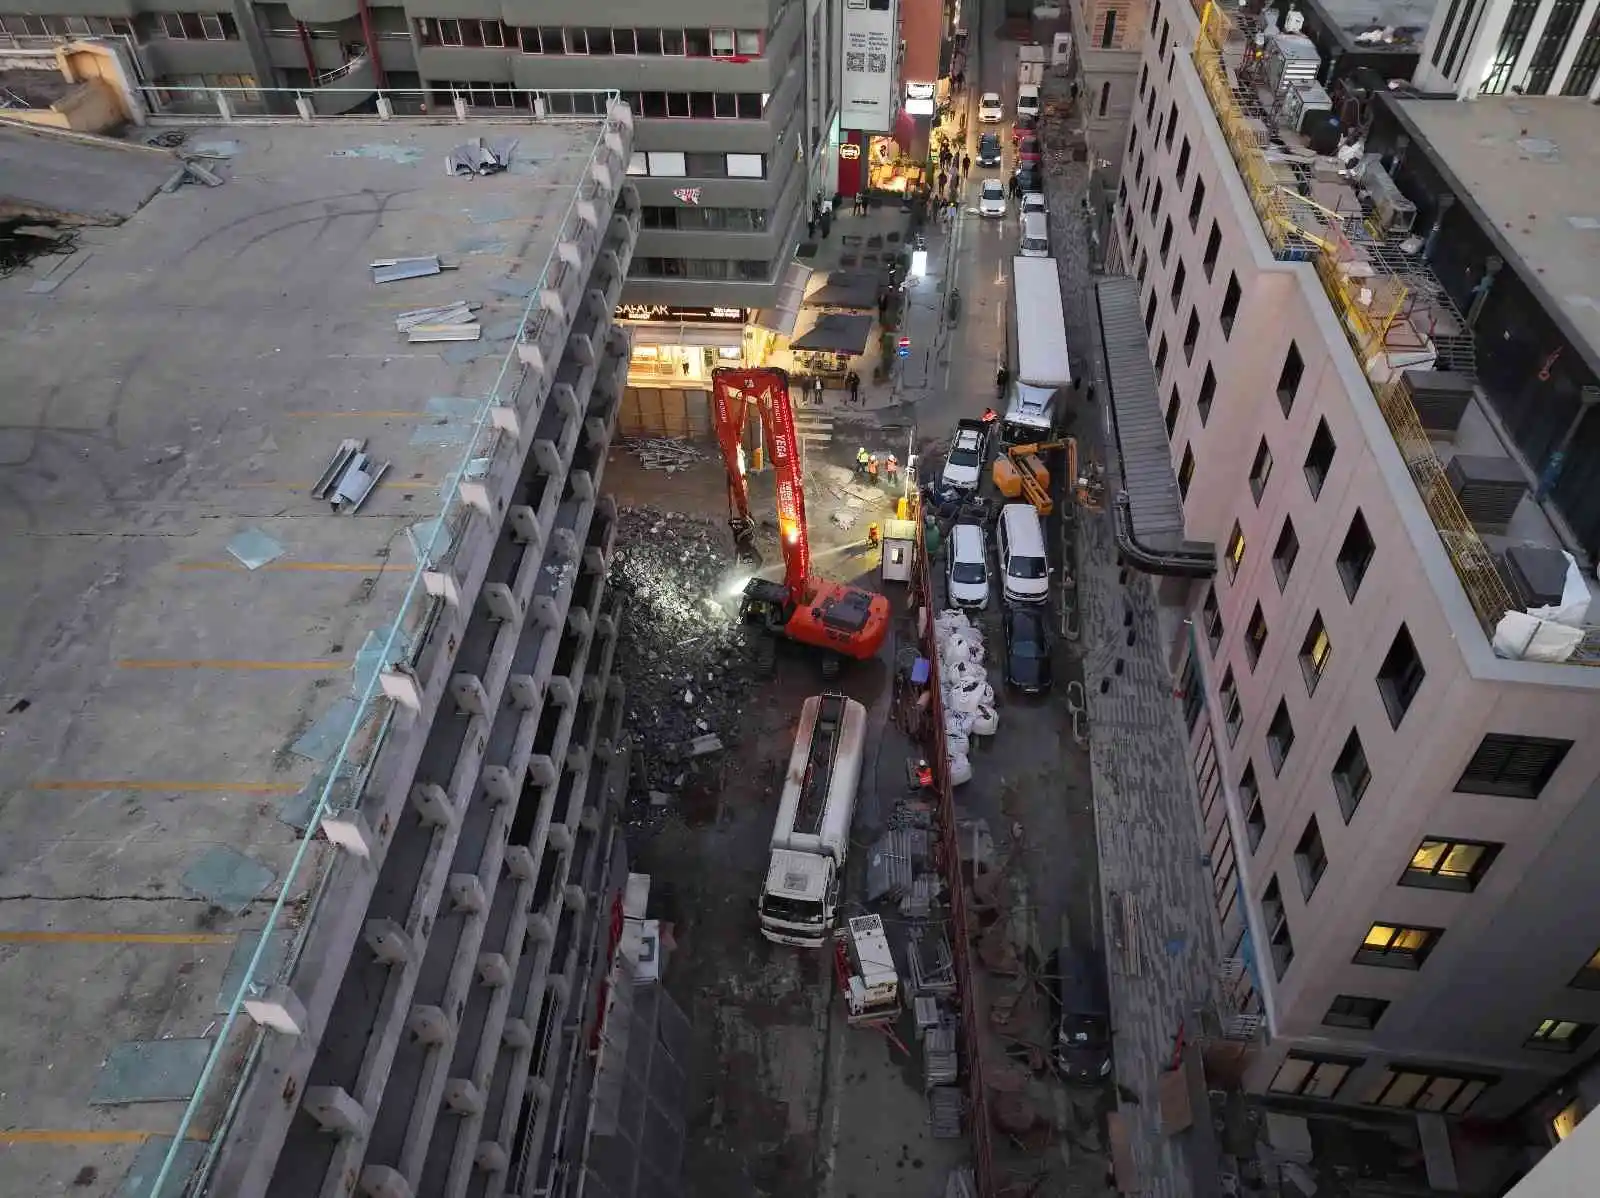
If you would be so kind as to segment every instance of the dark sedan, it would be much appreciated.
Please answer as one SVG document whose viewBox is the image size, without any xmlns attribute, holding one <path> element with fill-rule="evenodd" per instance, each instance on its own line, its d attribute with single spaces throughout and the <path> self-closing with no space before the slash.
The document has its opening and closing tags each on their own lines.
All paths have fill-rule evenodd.
<svg viewBox="0 0 1600 1198">
<path fill-rule="evenodd" d="M 978 147 L 978 161 L 980 166 L 988 167 L 1001 165 L 1002 157 L 1001 144 L 997 135 L 993 133 L 985 133 L 980 137 Z"/>
<path fill-rule="evenodd" d="M 1020 164 L 1016 176 L 1022 192 L 1043 192 L 1040 162 L 1023 160 Z"/>
<path fill-rule="evenodd" d="M 1041 694 L 1052 686 L 1049 634 L 1045 610 L 1007 604 L 1003 616 L 1003 630 L 1006 649 L 1005 666 L 1005 682 L 1026 694 Z"/>
</svg>

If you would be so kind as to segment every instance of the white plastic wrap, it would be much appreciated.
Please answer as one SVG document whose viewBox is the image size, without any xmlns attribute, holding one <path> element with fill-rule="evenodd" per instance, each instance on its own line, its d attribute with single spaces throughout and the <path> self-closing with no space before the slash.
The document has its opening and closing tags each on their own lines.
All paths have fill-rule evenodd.
<svg viewBox="0 0 1600 1198">
<path fill-rule="evenodd" d="M 968 755 L 954 755 L 949 759 L 950 781 L 952 787 L 963 785 L 971 779 L 973 772 Z"/>
<path fill-rule="evenodd" d="M 992 736 L 997 732 L 999 723 L 999 716 L 997 708 L 990 704 L 979 705 L 977 710 L 973 714 L 973 723 L 971 731 L 973 735 L 982 736 Z"/>
<path fill-rule="evenodd" d="M 973 732 L 976 724 L 976 714 L 972 712 L 959 712 L 946 709 L 944 720 L 947 734 L 956 734 L 967 736 Z"/>
<path fill-rule="evenodd" d="M 948 755 L 952 757 L 959 755 L 964 756 L 969 753 L 970 749 L 969 737 L 963 733 L 947 731 L 946 736 L 946 750 Z"/>
</svg>

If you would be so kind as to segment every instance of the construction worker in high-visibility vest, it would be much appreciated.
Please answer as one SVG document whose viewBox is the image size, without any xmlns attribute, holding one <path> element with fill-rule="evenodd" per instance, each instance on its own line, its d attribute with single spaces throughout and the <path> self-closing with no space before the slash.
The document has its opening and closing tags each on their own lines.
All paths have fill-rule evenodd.
<svg viewBox="0 0 1600 1198">
<path fill-rule="evenodd" d="M 855 457 L 856 473 L 858 477 L 865 475 L 867 471 L 869 460 L 869 455 L 867 450 L 863 447 L 859 447 Z"/>
<path fill-rule="evenodd" d="M 867 543 L 870 548 L 878 548 L 881 544 L 881 531 L 878 523 L 870 523 L 867 528 Z"/>
<path fill-rule="evenodd" d="M 879 479 L 880 463 L 876 454 L 871 454 L 867 463 L 867 475 L 869 483 L 876 485 Z"/>
</svg>

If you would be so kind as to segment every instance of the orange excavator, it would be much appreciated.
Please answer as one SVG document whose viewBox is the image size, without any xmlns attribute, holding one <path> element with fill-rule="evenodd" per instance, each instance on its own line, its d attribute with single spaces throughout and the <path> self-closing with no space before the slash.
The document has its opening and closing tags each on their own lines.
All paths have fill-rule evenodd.
<svg viewBox="0 0 1600 1198">
<path fill-rule="evenodd" d="M 741 564 L 760 565 L 743 458 L 742 435 L 749 409 L 754 405 L 764 428 L 767 451 L 776 480 L 779 533 L 785 569 L 782 582 L 753 577 L 744 588 L 740 614 L 744 621 L 762 625 L 769 633 L 821 651 L 824 674 L 834 674 L 844 659 L 868 660 L 877 654 L 886 636 L 892 611 L 887 597 L 847 584 L 824 580 L 812 573 L 802 473 L 787 372 L 771 368 L 718 368 L 713 370 L 712 422 L 727 470 L 731 529 Z"/>
</svg>

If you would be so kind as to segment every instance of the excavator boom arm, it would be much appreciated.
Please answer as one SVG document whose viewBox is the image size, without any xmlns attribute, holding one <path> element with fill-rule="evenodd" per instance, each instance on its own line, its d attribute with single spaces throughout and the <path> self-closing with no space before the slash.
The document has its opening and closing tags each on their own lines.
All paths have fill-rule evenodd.
<svg viewBox="0 0 1600 1198">
<path fill-rule="evenodd" d="M 739 463 L 739 448 L 745 410 L 755 403 L 765 430 L 767 455 L 775 475 L 781 548 L 785 564 L 785 585 L 795 597 L 804 595 L 811 568 L 802 471 L 790 397 L 788 373 L 776 368 L 739 369 L 719 367 L 713 371 L 713 409 L 717 435 L 729 477 L 730 500 L 735 502 L 740 518 L 749 522 L 748 487 Z"/>
</svg>

